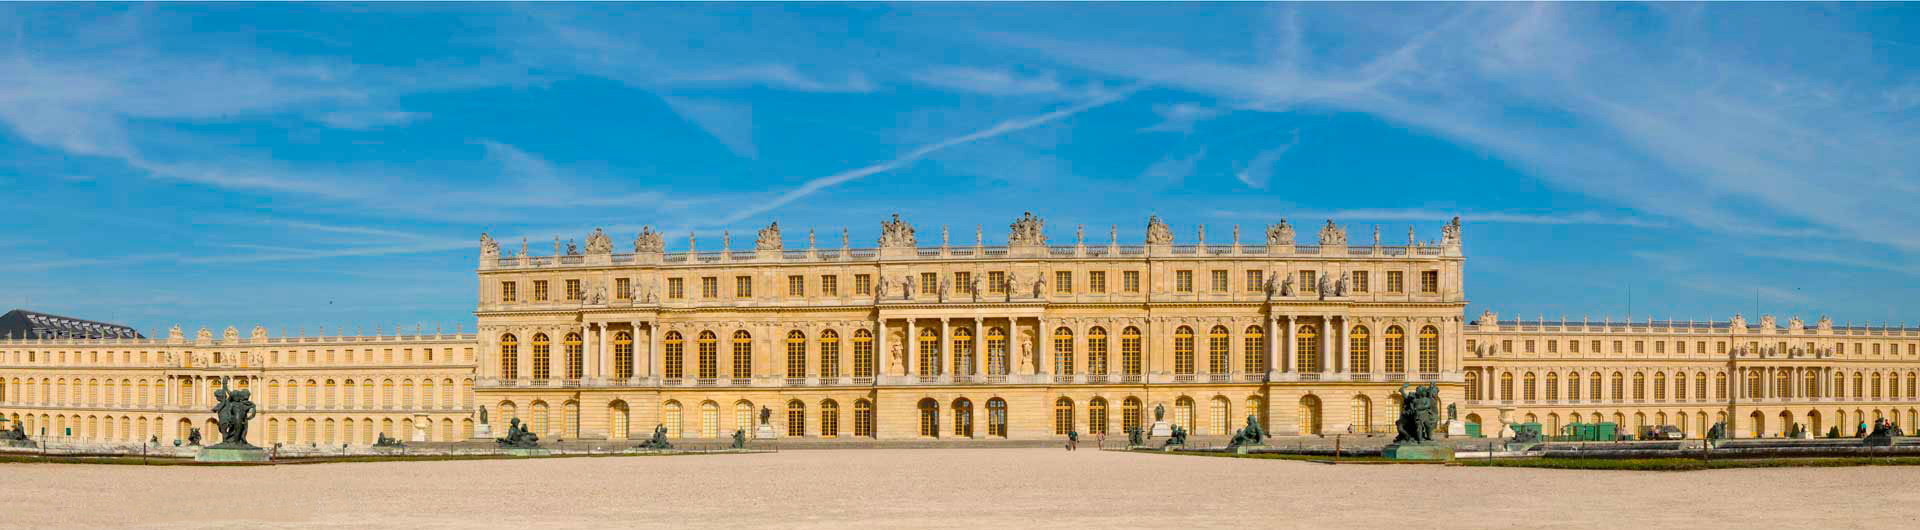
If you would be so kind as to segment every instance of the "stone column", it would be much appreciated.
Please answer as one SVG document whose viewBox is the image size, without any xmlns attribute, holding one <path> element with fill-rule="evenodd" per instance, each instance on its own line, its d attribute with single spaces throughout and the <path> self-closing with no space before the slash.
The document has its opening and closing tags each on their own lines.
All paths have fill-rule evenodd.
<svg viewBox="0 0 1920 530">
<path fill-rule="evenodd" d="M 1337 363 L 1339 367 L 1339 372 L 1345 373 L 1352 372 L 1354 367 L 1351 366 L 1351 361 L 1350 342 L 1348 335 L 1352 328 L 1350 320 L 1347 316 L 1341 316 L 1341 324 L 1337 329 L 1340 335 L 1339 342 L 1337 346 Z"/>
<path fill-rule="evenodd" d="M 1332 371 L 1330 362 L 1331 352 L 1330 343 L 1332 339 L 1330 322 L 1332 315 L 1322 315 L 1320 320 L 1320 332 L 1321 340 L 1319 346 L 1320 351 L 1316 353 L 1320 357 L 1319 371 L 1323 373 Z"/>
<path fill-rule="evenodd" d="M 1264 319 L 1264 323 L 1266 330 L 1265 336 L 1267 349 L 1265 353 L 1267 362 L 1266 366 L 1268 372 L 1281 372 L 1285 370 L 1279 355 L 1280 331 L 1276 324 L 1278 317 L 1269 313 Z"/>
<path fill-rule="evenodd" d="M 596 332 L 598 339 L 591 366 L 593 371 L 589 376 L 595 378 L 605 377 L 612 371 L 609 366 L 609 360 L 612 356 L 609 351 L 610 337 L 610 330 L 607 322 L 593 323 L 593 327 L 597 328 Z"/>
<path fill-rule="evenodd" d="M 934 373 L 939 374 L 951 370 L 950 366 L 955 354 L 952 345 L 952 330 L 950 318 L 941 318 L 940 345 L 939 349 L 941 353 L 936 362 Z"/>
<path fill-rule="evenodd" d="M 886 372 L 890 362 L 890 353 L 886 346 L 886 327 L 884 318 L 877 318 L 873 324 L 874 362 L 876 375 L 891 375 Z"/>
<path fill-rule="evenodd" d="M 917 339 L 915 319 L 909 317 L 906 321 L 905 334 L 903 338 L 903 348 L 906 358 L 906 376 L 915 377 L 919 374 L 919 343 Z"/>
<path fill-rule="evenodd" d="M 1298 370 L 1295 359 L 1300 353 L 1295 350 L 1297 345 L 1294 339 L 1294 317 L 1290 314 L 1281 316 L 1286 321 L 1282 325 L 1283 335 L 1283 342 L 1281 346 L 1283 367 L 1283 372 L 1294 372 Z"/>
<path fill-rule="evenodd" d="M 1055 374 L 1055 367 L 1059 364 L 1052 343 L 1049 339 L 1051 333 L 1047 320 L 1043 316 L 1037 320 L 1036 329 L 1036 339 L 1041 354 L 1036 356 L 1036 365 L 1034 369 L 1034 375 Z"/>
<path fill-rule="evenodd" d="M 987 370 L 985 340 L 985 330 L 986 326 L 984 317 L 975 317 L 973 331 L 975 339 L 973 345 L 973 356 L 970 361 L 972 365 L 972 374 L 977 376 L 988 373 Z"/>
</svg>

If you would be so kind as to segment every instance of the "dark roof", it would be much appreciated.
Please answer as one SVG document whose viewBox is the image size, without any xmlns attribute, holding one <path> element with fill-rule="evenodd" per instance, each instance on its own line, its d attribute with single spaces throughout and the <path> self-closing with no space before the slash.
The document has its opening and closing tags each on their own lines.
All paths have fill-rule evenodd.
<svg viewBox="0 0 1920 530">
<path fill-rule="evenodd" d="M 15 309 L 0 316 L 0 337 L 28 339 L 81 338 L 143 338 L 133 327 L 19 309 Z"/>
</svg>

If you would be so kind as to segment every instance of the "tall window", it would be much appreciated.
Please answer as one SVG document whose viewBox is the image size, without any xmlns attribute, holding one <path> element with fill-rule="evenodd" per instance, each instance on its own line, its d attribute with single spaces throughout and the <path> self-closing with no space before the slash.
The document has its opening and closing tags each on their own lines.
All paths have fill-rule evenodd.
<svg viewBox="0 0 1920 530">
<path fill-rule="evenodd" d="M 930 377 L 937 376 L 940 372 L 940 339 L 937 332 L 930 328 L 921 328 L 919 340 L 919 375 L 923 377 Z"/>
<path fill-rule="evenodd" d="M 703 299 L 712 299 L 719 298 L 718 283 L 717 277 L 708 276 L 701 278 L 701 295 Z"/>
<path fill-rule="evenodd" d="M 1560 382 L 1558 374 L 1550 371 L 1545 378 L 1545 399 L 1552 401 L 1558 400 L 1560 396 Z"/>
<path fill-rule="evenodd" d="M 820 279 L 821 281 L 821 294 L 824 296 L 838 296 L 837 281 L 838 277 L 834 275 L 822 275 Z"/>
<path fill-rule="evenodd" d="M 952 361 L 951 373 L 958 375 L 974 375 L 974 341 L 972 329 L 963 327 L 952 329 L 951 357 Z"/>
<path fill-rule="evenodd" d="M 662 420 L 663 426 L 667 428 L 667 436 L 676 438 L 680 437 L 682 433 L 682 408 L 679 402 L 675 401 L 669 401 L 663 405 Z"/>
<path fill-rule="evenodd" d="M 972 284 L 972 273 L 967 271 L 954 272 L 954 289 L 956 293 L 963 294 L 971 294 Z"/>
<path fill-rule="evenodd" d="M 806 336 L 800 331 L 794 330 L 789 332 L 786 342 L 786 378 L 806 378 Z"/>
<path fill-rule="evenodd" d="M 624 330 L 615 334 L 613 342 L 614 348 L 614 374 L 616 378 L 625 379 L 633 377 L 633 344 L 632 335 Z"/>
<path fill-rule="evenodd" d="M 1087 341 L 1088 373 L 1096 375 L 1106 375 L 1108 371 L 1108 340 L 1106 332 L 1103 327 L 1094 327 L 1089 330 Z"/>
<path fill-rule="evenodd" d="M 1259 270 L 1247 270 L 1245 273 L 1245 283 L 1244 290 L 1251 292 L 1260 292 L 1263 288 L 1263 271 Z"/>
<path fill-rule="evenodd" d="M 582 378 L 584 369 L 583 364 L 584 358 L 582 337 L 577 333 L 567 333 L 564 346 L 566 377 L 568 379 L 577 380 Z"/>
<path fill-rule="evenodd" d="M 1073 375 L 1075 367 L 1074 342 L 1074 336 L 1072 330 L 1066 327 L 1058 327 L 1054 332 L 1053 340 L 1054 360 L 1054 375 Z"/>
<path fill-rule="evenodd" d="M 806 413 L 804 403 L 798 400 L 791 400 L 787 403 L 786 424 L 786 434 L 790 437 L 804 437 L 806 434 Z"/>
<path fill-rule="evenodd" d="M 500 353 L 499 357 L 500 365 L 500 376 L 504 379 L 514 379 L 518 377 L 517 363 L 518 347 L 517 338 L 511 334 L 504 334 L 500 340 Z"/>
<path fill-rule="evenodd" d="M 1137 376 L 1142 374 L 1141 355 L 1141 340 L 1140 331 L 1135 327 L 1129 326 L 1122 331 L 1122 365 L 1123 374 L 1129 376 Z"/>
<path fill-rule="evenodd" d="M 917 407 L 919 415 L 919 436 L 926 437 L 938 437 L 939 427 L 939 408 L 937 402 L 929 398 L 921 400 Z"/>
<path fill-rule="evenodd" d="M 1366 373 L 1370 371 L 1370 335 L 1367 327 L 1356 325 L 1349 330 L 1349 371 L 1357 373 Z"/>
<path fill-rule="evenodd" d="M 1004 330 L 998 327 L 988 329 L 986 345 L 989 375 L 1004 376 L 1010 374 L 1009 344 L 1008 338 Z"/>
<path fill-rule="evenodd" d="M 632 284 L 630 278 L 617 278 L 615 282 L 616 291 L 615 296 L 619 299 L 632 299 Z"/>
<path fill-rule="evenodd" d="M 822 332 L 819 341 L 820 358 L 818 376 L 823 377 L 837 377 L 841 374 L 840 355 L 840 338 L 836 331 L 830 329 Z"/>
<path fill-rule="evenodd" d="M 1073 273 L 1070 271 L 1055 271 L 1055 284 L 1054 289 L 1057 294 L 1073 294 Z"/>
<path fill-rule="evenodd" d="M 1392 293 L 1398 293 L 1404 291 L 1403 282 L 1403 271 L 1386 271 L 1386 291 Z"/>
<path fill-rule="evenodd" d="M 1106 292 L 1106 275 L 1105 271 L 1089 271 L 1088 292 L 1098 294 Z"/>
<path fill-rule="evenodd" d="M 548 298 L 548 282 L 545 280 L 536 280 L 533 282 L 534 286 L 534 301 L 546 301 Z"/>
<path fill-rule="evenodd" d="M 990 271 L 988 274 L 988 292 L 997 294 L 1007 292 L 1006 277 L 1004 271 Z"/>
<path fill-rule="evenodd" d="M 1317 289 L 1316 282 L 1316 271 L 1310 270 L 1303 270 L 1298 273 L 1301 284 L 1301 291 L 1313 291 Z"/>
<path fill-rule="evenodd" d="M 1596 402 L 1601 400 L 1603 391 L 1602 378 L 1600 372 L 1591 372 L 1589 379 L 1589 399 Z"/>
<path fill-rule="evenodd" d="M 960 437 L 970 437 L 974 436 L 973 407 L 971 401 L 964 398 L 953 401 L 952 408 L 952 434 Z"/>
<path fill-rule="evenodd" d="M 872 287 L 871 276 L 867 274 L 857 274 L 855 277 L 855 284 L 854 286 L 856 295 L 872 295 Z"/>
<path fill-rule="evenodd" d="M 501 302 L 517 302 L 517 286 L 516 282 L 508 281 L 503 281 L 501 284 Z"/>
<path fill-rule="evenodd" d="M 1632 392 L 1633 397 L 1636 401 L 1646 399 L 1645 388 L 1646 378 L 1644 373 L 1634 373 Z"/>
<path fill-rule="evenodd" d="M 1128 397 L 1123 401 L 1122 408 L 1122 422 L 1123 432 L 1131 433 L 1142 428 L 1143 420 L 1140 399 L 1133 397 Z"/>
<path fill-rule="evenodd" d="M 750 298 L 753 296 L 752 291 L 752 277 L 745 275 L 736 276 L 736 288 L 734 294 L 734 298 Z"/>
<path fill-rule="evenodd" d="M 830 400 L 826 400 L 821 403 L 820 410 L 820 436 L 825 437 L 837 437 L 838 433 L 839 417 L 839 411 L 837 402 Z"/>
<path fill-rule="evenodd" d="M 1064 436 L 1070 431 L 1074 431 L 1074 405 L 1072 399 L 1065 397 L 1056 398 L 1054 414 L 1054 434 Z"/>
<path fill-rule="evenodd" d="M 740 330 L 733 333 L 732 360 L 732 379 L 744 379 L 752 377 L 752 336 L 746 331 Z"/>
<path fill-rule="evenodd" d="M 1140 273 L 1137 271 L 1123 271 L 1123 290 L 1128 293 L 1140 293 Z"/>
<path fill-rule="evenodd" d="M 854 363 L 853 369 L 855 377 L 873 377 L 875 372 L 873 335 L 869 330 L 860 329 L 855 331 L 853 341 Z"/>
<path fill-rule="evenodd" d="M 1267 352 L 1263 326 L 1253 325 L 1246 328 L 1243 334 L 1243 365 L 1247 374 L 1262 374 L 1267 371 L 1266 364 Z"/>
<path fill-rule="evenodd" d="M 1006 438 L 1007 434 L 1008 411 L 1006 400 L 996 397 L 988 400 L 986 407 L 988 418 L 988 436 Z"/>
<path fill-rule="evenodd" d="M 1193 274 L 1191 270 L 1180 270 L 1176 272 L 1176 284 L 1175 288 L 1176 292 L 1189 293 L 1193 291 Z"/>
<path fill-rule="evenodd" d="M 805 296 L 805 284 L 803 275 L 788 275 L 787 296 L 797 298 Z"/>
<path fill-rule="evenodd" d="M 919 294 L 926 295 L 934 295 L 938 293 L 938 274 L 933 272 L 922 272 L 920 276 Z"/>
<path fill-rule="evenodd" d="M 1297 371 L 1304 373 L 1316 373 L 1321 371 L 1319 360 L 1319 337 L 1317 332 L 1318 328 L 1312 325 L 1299 325 L 1296 330 Z"/>
<path fill-rule="evenodd" d="M 1369 275 L 1368 271 L 1354 271 L 1351 277 L 1350 290 L 1354 292 L 1367 292 L 1369 288 Z"/>
<path fill-rule="evenodd" d="M 1398 326 L 1390 326 L 1386 331 L 1384 336 L 1385 370 L 1389 373 L 1406 373 L 1405 354 L 1405 339 L 1403 329 Z"/>
<path fill-rule="evenodd" d="M 874 437 L 874 417 L 871 403 L 865 399 L 861 399 L 856 401 L 854 408 L 854 435 L 858 437 Z"/>
<path fill-rule="evenodd" d="M 1096 397 L 1089 401 L 1088 418 L 1088 434 L 1106 434 L 1108 431 L 1108 426 L 1107 401 L 1103 398 Z"/>
<path fill-rule="evenodd" d="M 1665 372 L 1655 372 L 1653 379 L 1653 399 L 1658 400 L 1662 400 L 1666 399 L 1667 378 Z M 1784 378 L 1785 372 L 1782 372 Z"/>
<path fill-rule="evenodd" d="M 714 379 L 718 378 L 717 369 L 717 356 L 718 346 L 717 335 L 710 331 L 702 331 L 698 337 L 698 367 L 697 378 L 702 379 Z"/>
<path fill-rule="evenodd" d="M 679 379 L 684 377 L 684 342 L 681 334 L 676 331 L 668 331 L 664 337 L 663 368 L 664 377 L 668 379 Z"/>
<path fill-rule="evenodd" d="M 1421 291 L 1424 293 L 1438 293 L 1439 289 L 1439 272 L 1436 270 L 1429 270 L 1425 271 L 1421 271 Z"/>
<path fill-rule="evenodd" d="M 576 279 L 567 279 L 565 282 L 565 290 L 566 300 L 571 301 L 580 301 L 583 297 L 583 293 L 580 280 Z"/>
<path fill-rule="evenodd" d="M 1419 337 L 1419 368 L 1422 373 L 1436 373 L 1440 371 L 1439 352 L 1439 335 L 1437 329 L 1433 326 L 1426 326 L 1421 329 Z"/>
<path fill-rule="evenodd" d="M 1209 373 L 1222 374 L 1227 373 L 1231 370 L 1228 365 L 1230 344 L 1230 335 L 1228 329 L 1224 326 L 1214 326 L 1209 334 Z"/>
<path fill-rule="evenodd" d="M 682 299 L 685 297 L 684 282 L 684 278 L 668 278 L 668 291 L 667 295 L 669 299 Z"/>
<path fill-rule="evenodd" d="M 1194 364 L 1194 339 L 1192 329 L 1186 326 L 1181 326 L 1175 330 L 1173 343 L 1174 365 L 1174 373 L 1181 375 L 1192 375 L 1195 369 Z"/>
<path fill-rule="evenodd" d="M 1611 379 L 1612 385 L 1610 395 L 1611 399 L 1615 401 L 1619 401 L 1624 399 L 1624 375 L 1620 372 L 1613 372 Z"/>
<path fill-rule="evenodd" d="M 536 334 L 533 338 L 532 346 L 533 378 L 537 380 L 544 380 L 550 378 L 550 345 L 546 334 Z"/>
<path fill-rule="evenodd" d="M 1229 283 L 1228 271 L 1221 270 L 1210 271 L 1211 283 L 1211 291 L 1218 293 L 1224 293 L 1229 290 L 1228 281 Z"/>
</svg>

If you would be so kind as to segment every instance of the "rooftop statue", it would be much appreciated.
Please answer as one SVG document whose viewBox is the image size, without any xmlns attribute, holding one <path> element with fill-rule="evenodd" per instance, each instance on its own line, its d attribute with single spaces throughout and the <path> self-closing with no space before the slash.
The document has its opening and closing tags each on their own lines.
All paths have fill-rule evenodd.
<svg viewBox="0 0 1920 530">
<path fill-rule="evenodd" d="M 1267 245 L 1270 247 L 1281 247 L 1294 245 L 1296 236 L 1293 227 L 1283 218 L 1278 224 L 1268 224 L 1266 231 Z"/>
<path fill-rule="evenodd" d="M 1157 215 L 1149 217 L 1146 235 L 1146 244 L 1153 245 L 1160 245 L 1171 244 L 1174 240 L 1172 232 L 1167 225 L 1158 219 Z"/>
<path fill-rule="evenodd" d="M 912 248 L 916 246 L 915 231 L 912 225 L 900 219 L 896 212 L 890 221 L 883 221 L 881 228 L 882 232 L 879 241 L 879 246 L 883 248 Z"/>
<path fill-rule="evenodd" d="M 484 231 L 480 239 L 481 243 L 481 257 L 497 257 L 499 254 L 499 244 Z"/>
<path fill-rule="evenodd" d="M 1030 212 L 1026 212 L 1023 216 L 1010 225 L 1010 232 L 1008 240 L 1008 246 L 1042 246 L 1046 244 L 1046 238 L 1044 232 L 1044 221 Z"/>
<path fill-rule="evenodd" d="M 658 253 L 664 251 L 664 239 L 662 233 L 652 231 L 650 225 L 646 225 L 636 236 L 634 243 L 634 251 L 637 253 Z"/>
<path fill-rule="evenodd" d="M 783 250 L 783 245 L 780 229 L 776 221 L 771 223 L 768 227 L 759 230 L 756 237 L 756 250 Z"/>
<path fill-rule="evenodd" d="M 603 232 L 600 228 L 596 228 L 586 239 L 586 252 L 589 254 L 612 254 L 612 245 L 610 237 Z"/>
<path fill-rule="evenodd" d="M 1347 237 L 1346 230 L 1337 226 L 1329 219 L 1319 232 L 1319 245 L 1329 247 L 1334 247 L 1345 246 L 1347 243 Z"/>
<path fill-rule="evenodd" d="M 257 409 L 250 399 L 250 391 L 245 389 L 228 390 L 226 378 L 222 378 L 221 389 L 214 391 L 216 404 L 213 409 L 218 427 L 222 436 L 222 441 L 213 447 L 220 448 L 250 448 L 255 447 L 246 441 L 248 422 L 257 416 Z"/>
<path fill-rule="evenodd" d="M 1448 224 L 1443 227 L 1442 236 L 1442 245 L 1456 246 L 1461 244 L 1461 224 L 1459 216 L 1454 216 Z"/>
</svg>

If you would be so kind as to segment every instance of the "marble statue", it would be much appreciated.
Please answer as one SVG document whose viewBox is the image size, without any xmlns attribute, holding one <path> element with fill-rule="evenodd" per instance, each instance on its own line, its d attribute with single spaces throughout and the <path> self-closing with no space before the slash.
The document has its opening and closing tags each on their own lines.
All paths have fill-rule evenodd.
<svg viewBox="0 0 1920 530">
<path fill-rule="evenodd" d="M 1008 240 L 1008 246 L 1043 246 L 1047 243 L 1044 231 L 1044 221 L 1030 212 L 1026 212 L 1023 216 L 1010 225 L 1010 232 Z"/>
<path fill-rule="evenodd" d="M 783 249 L 783 242 L 781 238 L 781 232 L 776 220 L 765 228 L 758 230 L 756 238 L 756 250 L 773 250 L 777 251 Z"/>
<path fill-rule="evenodd" d="M 1295 239 L 1295 233 L 1293 227 L 1283 218 L 1278 224 L 1269 224 L 1266 231 L 1267 239 L 1267 245 L 1270 247 L 1282 247 L 1294 245 Z"/>
<path fill-rule="evenodd" d="M 497 257 L 499 254 L 499 245 L 488 233 L 483 232 L 481 238 L 481 257 L 488 258 Z"/>
<path fill-rule="evenodd" d="M 1325 247 L 1341 247 L 1347 244 L 1346 230 L 1335 225 L 1333 221 L 1329 219 L 1322 228 L 1319 235 L 1319 245 Z"/>
<path fill-rule="evenodd" d="M 1154 215 L 1149 218 L 1146 236 L 1146 243 L 1150 245 L 1160 245 L 1171 244 L 1173 241 L 1173 236 L 1169 227 Z"/>
<path fill-rule="evenodd" d="M 890 221 L 882 221 L 882 232 L 878 243 L 881 248 L 912 248 L 916 245 L 915 236 L 915 231 L 911 224 L 901 220 L 896 212 Z"/>
<path fill-rule="evenodd" d="M 600 228 L 596 228 L 587 238 L 586 243 L 586 252 L 589 254 L 610 254 L 612 251 L 612 243 L 610 237 L 605 234 Z"/>
<path fill-rule="evenodd" d="M 659 253 L 664 251 L 664 239 L 662 233 L 652 231 L 649 225 L 645 225 L 642 230 L 636 236 L 634 243 L 634 251 L 637 253 Z"/>
</svg>

